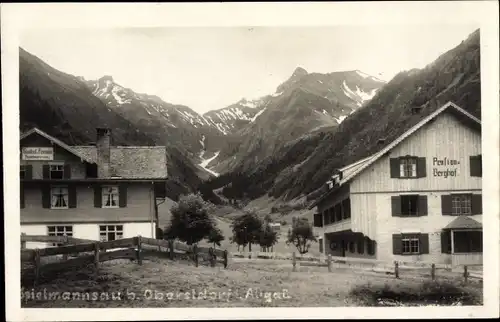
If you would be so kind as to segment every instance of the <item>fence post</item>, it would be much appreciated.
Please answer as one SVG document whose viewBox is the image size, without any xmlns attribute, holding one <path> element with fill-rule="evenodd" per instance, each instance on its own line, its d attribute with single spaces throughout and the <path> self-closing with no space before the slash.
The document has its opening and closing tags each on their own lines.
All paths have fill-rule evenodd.
<svg viewBox="0 0 500 322">
<path fill-rule="evenodd" d="M 210 263 L 211 267 L 214 267 L 215 265 L 215 257 L 214 250 L 211 246 L 209 249 Z"/>
<path fill-rule="evenodd" d="M 224 268 L 227 268 L 228 264 L 228 251 L 226 250 L 224 250 L 224 256 L 223 254 L 224 258 L 223 256 L 224 262 L 223 260 L 224 266 Z"/>
<path fill-rule="evenodd" d="M 100 252 L 100 246 L 99 242 L 95 242 L 97 243 L 94 243 L 94 260 L 95 270 L 95 274 L 98 275 L 99 264 L 100 260 L 99 258 Z"/>
<path fill-rule="evenodd" d="M 169 257 L 172 261 L 174 258 L 174 242 L 171 238 L 169 241 Z"/>
<path fill-rule="evenodd" d="M 331 272 L 332 270 L 332 258 L 331 254 L 328 254 L 327 258 L 328 272 Z"/>
<path fill-rule="evenodd" d="M 431 279 L 434 280 L 435 280 L 435 272 L 436 268 L 434 262 L 431 266 Z"/>
<path fill-rule="evenodd" d="M 464 283 L 467 284 L 468 280 L 468 272 L 467 265 L 464 265 Z"/>
<path fill-rule="evenodd" d="M 37 286 L 40 274 L 40 255 L 39 250 L 37 247 L 34 251 L 34 268 L 35 272 L 34 281 L 34 286 Z"/>
<path fill-rule="evenodd" d="M 198 249 L 196 244 L 194 245 L 193 246 L 193 259 L 195 263 L 195 266 L 198 267 Z"/>
<path fill-rule="evenodd" d="M 26 236 L 26 233 L 21 233 L 21 249 L 26 249 L 26 242 L 27 241 L 23 240 L 23 236 Z"/>
<path fill-rule="evenodd" d="M 399 265 L 397 261 L 394 262 L 395 266 L 395 278 L 399 278 Z"/>
<path fill-rule="evenodd" d="M 295 273 L 296 269 L 296 253 L 294 252 L 292 254 L 292 258 L 293 270 Z"/>
<path fill-rule="evenodd" d="M 137 238 L 137 249 L 136 253 L 137 259 L 139 265 L 142 265 L 142 261 L 141 250 L 142 240 L 140 234 Z"/>
<path fill-rule="evenodd" d="M 67 235 L 64 235 L 64 246 L 67 246 L 69 244 L 69 240 Z M 64 259 L 62 260 L 68 260 L 68 254 L 63 254 L 62 258 Z"/>
</svg>

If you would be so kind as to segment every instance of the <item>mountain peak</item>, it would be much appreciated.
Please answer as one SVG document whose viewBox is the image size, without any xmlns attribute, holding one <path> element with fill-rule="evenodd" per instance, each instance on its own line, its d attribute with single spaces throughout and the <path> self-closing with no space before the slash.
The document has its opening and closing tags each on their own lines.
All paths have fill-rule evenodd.
<svg viewBox="0 0 500 322">
<path fill-rule="evenodd" d="M 299 67 L 296 68 L 292 76 L 304 76 L 308 74 L 308 72 L 303 68 L 299 66 Z"/>
<path fill-rule="evenodd" d="M 114 81 L 112 76 L 110 75 L 106 75 L 102 77 L 98 80 L 101 81 L 109 81 L 113 82 Z"/>
</svg>

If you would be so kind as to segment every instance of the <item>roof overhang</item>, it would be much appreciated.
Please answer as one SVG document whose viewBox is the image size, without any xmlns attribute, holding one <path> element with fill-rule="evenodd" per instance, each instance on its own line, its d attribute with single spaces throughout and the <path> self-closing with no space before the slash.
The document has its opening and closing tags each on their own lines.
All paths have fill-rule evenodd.
<svg viewBox="0 0 500 322">
<path fill-rule="evenodd" d="M 443 230 L 449 230 L 468 229 L 472 229 L 476 230 L 478 229 L 482 229 L 482 224 L 474 219 L 467 216 L 459 216 L 449 223 Z"/>
</svg>

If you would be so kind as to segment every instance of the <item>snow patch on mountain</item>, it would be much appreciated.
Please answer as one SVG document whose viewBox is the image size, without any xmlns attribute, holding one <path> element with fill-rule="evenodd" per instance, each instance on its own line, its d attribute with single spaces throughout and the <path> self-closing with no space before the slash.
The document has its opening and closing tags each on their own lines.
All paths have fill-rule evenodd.
<svg viewBox="0 0 500 322">
<path fill-rule="evenodd" d="M 355 95 L 357 94 L 351 90 L 346 83 L 345 80 L 344 80 L 342 84 L 342 90 L 343 90 L 345 95 L 357 103 L 357 104 L 359 108 L 362 104 L 360 101 L 360 100 L 359 96 Z"/>
<path fill-rule="evenodd" d="M 215 176 L 219 176 L 219 173 L 216 172 L 207 168 L 208 164 L 212 161 L 217 158 L 220 152 L 221 151 L 217 151 L 212 158 L 204 159 L 202 158 L 203 161 L 198 165 L 200 166 L 207 171 Z M 201 158 L 205 151 L 202 151 L 203 154 L 200 154 Z"/>
<path fill-rule="evenodd" d="M 335 118 L 335 119 L 337 122 L 339 124 L 344 121 L 347 117 L 348 116 L 340 116 L 339 118 Z"/>
<path fill-rule="evenodd" d="M 363 100 L 363 102 L 367 101 L 373 98 L 375 95 L 378 89 L 374 89 L 369 93 L 367 93 L 363 91 L 356 85 L 356 90 L 355 94 Z"/>
<path fill-rule="evenodd" d="M 259 116 L 267 109 L 265 108 L 262 109 L 262 110 L 255 114 L 255 115 L 251 120 L 251 122 L 254 122 L 258 117 Z"/>
</svg>

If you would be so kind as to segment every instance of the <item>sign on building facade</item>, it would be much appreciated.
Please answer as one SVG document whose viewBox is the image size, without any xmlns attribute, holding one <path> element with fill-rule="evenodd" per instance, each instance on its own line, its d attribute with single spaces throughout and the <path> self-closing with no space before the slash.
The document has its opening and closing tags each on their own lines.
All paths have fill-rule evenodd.
<svg viewBox="0 0 500 322">
<path fill-rule="evenodd" d="M 53 147 L 23 147 L 21 151 L 22 155 L 22 160 L 53 160 Z"/>
</svg>

